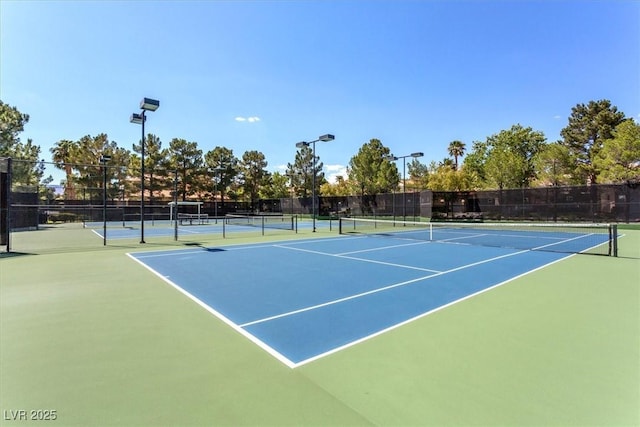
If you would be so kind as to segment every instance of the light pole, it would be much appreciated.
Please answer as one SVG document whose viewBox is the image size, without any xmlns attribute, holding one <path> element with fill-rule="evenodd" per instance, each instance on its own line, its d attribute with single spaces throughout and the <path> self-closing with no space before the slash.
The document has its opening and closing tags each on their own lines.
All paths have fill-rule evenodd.
<svg viewBox="0 0 640 427">
<path fill-rule="evenodd" d="M 178 240 L 178 194 L 177 190 L 178 186 L 178 169 L 176 168 L 174 173 L 173 200 L 174 206 L 173 204 L 174 213 L 172 218 L 174 225 L 174 241 Z"/>
<path fill-rule="evenodd" d="M 416 152 L 408 155 L 402 156 L 396 156 L 392 155 L 386 156 L 386 159 L 390 161 L 396 161 L 403 158 L 403 220 L 407 221 L 406 220 L 406 172 L 405 174 L 406 168 L 406 158 L 411 157 L 416 158 L 424 156 L 424 153 L 420 152 Z"/>
<path fill-rule="evenodd" d="M 106 163 L 111 160 L 111 156 L 102 154 L 99 160 L 102 166 L 103 172 L 103 245 L 106 246 L 107 236 L 106 238 L 107 232 L 106 206 L 107 204 L 107 191 L 106 187 L 107 181 L 107 170 Z"/>
<path fill-rule="evenodd" d="M 215 167 L 217 168 L 209 168 L 208 171 L 214 173 L 213 181 L 214 183 L 214 190 L 213 194 L 214 204 L 214 213 L 215 223 L 217 224 L 218 215 L 217 210 L 217 198 L 216 200 L 218 182 L 217 178 L 221 181 L 221 176 L 224 169 L 219 167 Z M 216 177 L 216 173 L 219 175 Z"/>
<path fill-rule="evenodd" d="M 312 145 L 313 167 L 312 168 L 313 175 L 312 180 L 312 210 L 313 228 L 313 232 L 316 232 L 316 166 L 315 143 L 318 142 L 326 142 L 335 140 L 335 135 L 327 134 L 321 136 L 317 139 L 309 142 L 303 141 L 296 143 L 296 148 L 308 147 L 311 143 Z"/>
<path fill-rule="evenodd" d="M 290 179 L 290 211 L 291 215 L 293 215 L 294 195 L 294 177 L 300 174 L 292 172 L 291 174 L 287 174 L 287 175 Z"/>
<path fill-rule="evenodd" d="M 145 188 L 144 179 L 145 171 L 144 167 L 145 153 L 145 131 L 146 111 L 156 111 L 159 107 L 159 102 L 160 101 L 144 97 L 140 103 L 141 113 L 133 113 L 130 118 L 130 123 L 141 124 L 142 129 L 141 150 L 141 202 L 140 206 L 141 226 L 141 238 L 140 243 L 145 243 L 144 236 L 144 194 Z"/>
</svg>

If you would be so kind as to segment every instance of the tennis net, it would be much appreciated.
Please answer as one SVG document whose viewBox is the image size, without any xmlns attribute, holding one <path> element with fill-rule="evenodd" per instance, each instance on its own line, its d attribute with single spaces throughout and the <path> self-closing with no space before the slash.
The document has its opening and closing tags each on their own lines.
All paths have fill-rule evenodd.
<svg viewBox="0 0 640 427">
<path fill-rule="evenodd" d="M 224 220 L 224 225 L 255 227 L 261 228 L 264 233 L 264 229 L 273 229 L 297 231 L 297 222 L 295 216 L 283 215 L 249 215 L 227 214 Z"/>
<path fill-rule="evenodd" d="M 369 235 L 401 239 L 429 241 L 456 244 L 461 244 L 568 253 L 584 253 L 617 256 L 617 228 L 615 224 L 576 223 L 572 224 L 558 223 L 454 223 L 448 222 L 438 223 L 384 220 L 356 218 L 340 218 L 339 229 L 340 234 Z"/>
</svg>

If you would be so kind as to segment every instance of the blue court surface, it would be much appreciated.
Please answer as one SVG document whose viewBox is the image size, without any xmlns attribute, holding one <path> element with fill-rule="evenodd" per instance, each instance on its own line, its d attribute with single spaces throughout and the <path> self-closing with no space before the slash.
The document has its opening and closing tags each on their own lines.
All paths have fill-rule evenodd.
<svg viewBox="0 0 640 427">
<path fill-rule="evenodd" d="M 487 290 L 568 256 L 559 253 L 408 240 L 383 237 L 342 236 L 335 238 L 271 243 L 135 253 L 128 254 L 187 296 L 290 367 L 296 367 L 345 348 Z"/>
</svg>

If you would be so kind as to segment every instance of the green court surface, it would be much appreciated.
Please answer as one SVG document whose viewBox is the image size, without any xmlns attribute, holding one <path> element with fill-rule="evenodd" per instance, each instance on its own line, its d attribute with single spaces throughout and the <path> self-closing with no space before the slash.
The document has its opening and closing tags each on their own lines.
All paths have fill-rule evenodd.
<svg viewBox="0 0 640 427">
<path fill-rule="evenodd" d="M 621 229 L 620 258 L 578 254 L 336 353 L 292 370 L 125 255 L 136 251 L 281 240 L 336 237 L 336 231 L 321 227 L 316 234 L 304 229 L 296 235 L 251 236 L 229 239 L 155 240 L 142 245 L 132 240 L 111 242 L 105 247 L 85 230 L 78 229 L 13 233 L 18 253 L 0 255 L 0 425 L 118 426 L 203 425 L 318 425 L 327 426 L 404 425 L 566 425 L 632 426 L 640 424 L 640 230 Z M 29 420 L 33 417 L 55 417 L 55 421 Z"/>
</svg>

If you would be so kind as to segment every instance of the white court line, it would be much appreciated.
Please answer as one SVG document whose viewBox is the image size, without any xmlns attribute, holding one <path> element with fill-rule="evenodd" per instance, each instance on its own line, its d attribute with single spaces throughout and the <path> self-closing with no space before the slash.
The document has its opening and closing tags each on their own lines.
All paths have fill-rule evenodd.
<svg viewBox="0 0 640 427">
<path fill-rule="evenodd" d="M 564 241 L 564 237 L 547 236 L 538 234 L 521 234 L 514 232 L 510 233 L 506 233 L 502 231 L 498 233 L 486 233 L 476 234 L 469 231 L 457 231 L 439 230 L 435 230 L 434 233 L 449 234 L 461 234 L 464 236 L 445 239 L 433 239 L 436 241 L 447 241 L 459 239 L 470 239 L 478 237 L 483 237 L 490 236 L 523 239 Z M 593 233 L 588 234 L 592 235 Z"/>
<path fill-rule="evenodd" d="M 395 245 L 386 246 L 361 250 L 346 252 L 340 253 L 336 255 L 341 256 L 362 253 L 388 249 L 400 247 L 429 244 L 429 241 L 412 241 L 412 243 L 406 243 Z"/>
<path fill-rule="evenodd" d="M 400 264 L 367 259 L 342 255 L 310 250 L 299 248 L 292 247 L 284 245 L 272 245 L 275 247 L 290 250 L 310 253 L 319 255 L 355 260 L 370 263 L 403 268 L 408 269 L 428 272 L 439 273 L 440 271 L 436 270 L 423 268 Z"/>
<path fill-rule="evenodd" d="M 294 362 L 250 333 L 243 328 L 256 324 L 280 318 L 349 300 L 397 287 L 406 286 L 412 283 L 432 278 L 496 260 L 529 252 L 529 250 L 522 250 L 517 252 L 503 255 L 461 266 L 445 271 L 438 272 L 435 274 L 392 285 L 310 307 L 305 308 L 238 325 L 164 276 L 154 270 L 138 259 L 148 257 L 140 253 L 127 255 L 156 275 L 209 312 L 218 318 L 290 368 L 296 368 L 347 348 L 377 336 L 460 302 L 496 288 L 502 285 L 575 255 L 571 254 L 528 271 L 502 282 L 416 316 L 377 332 L 328 351 L 298 362 Z M 262 247 L 279 247 L 291 250 L 306 250 L 276 244 L 265 244 L 252 246 L 238 245 L 238 247 L 222 247 L 226 250 L 241 250 Z M 194 251 L 182 250 L 176 250 L 168 253 L 149 255 L 153 256 L 179 255 L 187 253 L 208 253 L 203 250 Z M 320 252 L 307 250 L 309 252 L 327 256 L 341 256 Z M 368 260 L 342 256 L 346 258 L 366 262 Z M 301 242 L 303 243 L 325 241 L 316 239 Z M 302 243 L 293 241 L 281 241 L 282 244 L 291 243 Z"/>
<path fill-rule="evenodd" d="M 300 313 L 305 312 L 332 305 L 380 292 L 412 283 L 423 280 L 432 276 L 424 276 L 418 278 L 380 288 L 365 292 L 334 300 L 325 303 L 319 304 L 288 312 L 249 322 L 239 325 L 242 328 L 276 319 L 285 317 Z"/>
<path fill-rule="evenodd" d="M 589 233 L 591 234 L 584 235 L 580 235 L 576 237 L 569 239 L 562 240 L 558 242 L 552 243 L 545 245 L 539 246 L 533 249 L 533 250 L 537 250 L 545 248 L 552 246 L 561 244 L 575 240 L 581 239 L 582 238 L 589 237 L 594 235 L 594 233 Z M 607 242 L 602 242 L 595 246 L 594 247 L 602 245 L 603 244 Z M 588 250 L 590 249 L 584 249 L 586 250 L 584 251 Z"/>
<path fill-rule="evenodd" d="M 411 284 L 420 281 L 429 279 L 457 271 L 512 256 L 521 254 L 530 251 L 528 250 L 525 250 L 503 255 L 472 263 L 468 264 L 444 271 L 391 285 L 386 286 L 361 293 L 320 304 L 264 318 L 242 324 L 240 327 L 245 327 L 265 322 L 276 319 L 281 318 L 327 306 L 337 304 L 346 301 L 381 292 L 391 289 Z M 362 261 L 361 259 L 353 258 L 354 259 Z"/>
<path fill-rule="evenodd" d="M 283 240 L 270 242 L 262 244 L 254 244 L 240 243 L 215 246 L 215 248 L 219 248 L 226 251 L 245 250 L 257 249 L 261 248 L 277 246 L 279 243 L 283 245 L 287 243 L 303 244 L 339 240 L 361 239 L 366 237 L 337 237 L 335 238 L 329 238 L 302 240 L 298 241 L 294 240 Z M 206 248 L 210 247 L 209 246 L 196 250 L 187 248 L 171 249 L 158 249 L 146 251 L 132 252 L 138 258 L 148 258 L 170 256 L 197 253 L 207 254 Z"/>
<path fill-rule="evenodd" d="M 564 257 L 518 275 L 502 282 L 481 290 L 475 293 L 471 294 L 438 307 L 386 328 L 369 335 L 330 350 L 312 357 L 293 364 L 292 368 L 296 368 L 351 347 L 378 336 L 427 316 L 451 306 L 489 291 L 541 269 L 575 255 L 571 254 Z"/>
<path fill-rule="evenodd" d="M 201 307 L 221 320 L 226 324 L 264 350 L 286 365 L 291 368 L 295 368 L 295 363 L 290 360 L 278 352 L 250 333 L 240 327 L 234 322 L 204 302 L 173 282 L 167 277 L 162 275 L 149 266 L 144 263 L 131 254 L 127 253 L 129 257 L 157 276 Z"/>
</svg>

